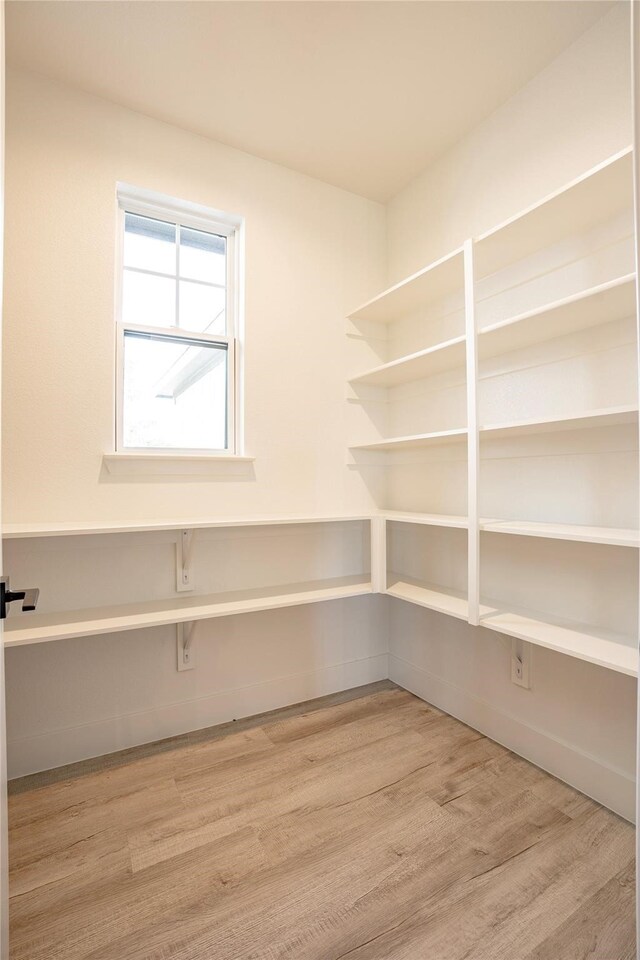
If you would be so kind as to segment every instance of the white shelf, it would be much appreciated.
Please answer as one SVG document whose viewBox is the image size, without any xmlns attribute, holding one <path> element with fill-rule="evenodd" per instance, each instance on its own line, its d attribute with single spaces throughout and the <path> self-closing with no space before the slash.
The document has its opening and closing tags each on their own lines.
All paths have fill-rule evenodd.
<svg viewBox="0 0 640 960">
<path fill-rule="evenodd" d="M 632 149 L 627 148 L 550 195 L 477 238 L 475 250 L 475 271 L 478 278 L 491 274 L 510 263 L 517 261 L 536 251 L 560 242 L 568 236 L 582 234 L 627 209 L 632 211 L 633 195 L 633 168 Z"/>
<path fill-rule="evenodd" d="M 462 291 L 464 283 L 462 248 L 456 250 L 389 288 L 374 298 L 368 301 L 349 315 L 350 319 L 390 323 L 458 290 Z"/>
<path fill-rule="evenodd" d="M 483 531 L 496 533 L 599 544 L 604 544 L 636 548 L 640 546 L 640 534 L 638 530 L 622 528 L 611 528 L 592 526 L 524 521 L 481 519 L 479 528 Z"/>
<path fill-rule="evenodd" d="M 405 579 L 399 574 L 388 572 L 388 585 L 386 593 L 391 596 L 442 613 L 464 620 L 468 620 L 468 602 L 466 597 L 463 593 L 446 589 L 438 585 L 428 584 L 421 584 Z"/>
<path fill-rule="evenodd" d="M 461 336 L 379 366 L 351 379 L 349 383 L 385 387 L 392 387 L 424 378 L 458 367 L 465 366 L 465 336 Z"/>
<path fill-rule="evenodd" d="M 427 525 L 452 528 L 459 528 L 466 529 L 468 526 L 468 517 L 447 515 L 419 513 L 410 513 L 398 511 L 383 511 L 381 515 L 388 521 Z"/>
<path fill-rule="evenodd" d="M 132 630 L 286 607 L 367 594 L 372 593 L 372 584 L 357 577 L 345 577 L 331 580 L 318 581 L 216 595 L 164 600 L 49 614 L 23 614 L 5 620 L 5 647 Z"/>
<path fill-rule="evenodd" d="M 18 539 L 105 534 L 150 532 L 254 526 L 326 523 L 370 520 L 370 514 L 364 515 L 310 516 L 305 517 L 293 516 L 241 518 L 218 520 L 186 519 L 163 521 L 143 521 L 139 523 L 119 523 L 112 521 L 96 521 L 61 523 L 5 524 L 2 529 L 2 538 L 7 539 Z"/>
<path fill-rule="evenodd" d="M 481 625 L 489 629 L 539 645 L 576 658 L 632 676 L 638 676 L 638 655 L 637 644 L 630 638 L 612 634 L 607 636 L 585 631 L 584 627 L 557 624 L 541 620 L 532 615 L 496 611 L 482 618 Z"/>
<path fill-rule="evenodd" d="M 436 445 L 465 442 L 467 435 L 467 428 L 457 429 L 388 439 L 368 444 L 352 445 L 349 449 L 356 451 L 391 451 L 407 449 L 416 449 Z"/>
<path fill-rule="evenodd" d="M 637 423 L 638 417 L 638 408 L 628 405 L 616 407 L 599 409 L 586 413 L 560 417 L 553 417 L 500 424 L 491 424 L 479 427 L 483 438 L 524 435 L 529 434 L 553 432 Z"/>
<path fill-rule="evenodd" d="M 572 524 L 545 523 L 534 521 L 508 520 L 480 518 L 480 531 L 495 533 L 598 544 L 603 544 L 636 548 L 640 547 L 640 531 L 629 528 L 612 528 Z M 468 518 L 463 516 L 389 511 L 380 512 L 387 521 L 461 529 L 468 529 Z"/>
<path fill-rule="evenodd" d="M 636 311 L 635 296 L 635 276 L 630 274 L 572 296 L 481 329 L 479 344 L 482 358 L 489 358 L 608 322 L 634 316 Z"/>
</svg>

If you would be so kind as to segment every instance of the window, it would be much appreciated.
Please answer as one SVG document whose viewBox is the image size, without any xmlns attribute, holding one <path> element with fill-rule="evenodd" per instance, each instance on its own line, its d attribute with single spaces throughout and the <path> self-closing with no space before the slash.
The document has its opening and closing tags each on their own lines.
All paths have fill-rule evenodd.
<svg viewBox="0 0 640 960">
<path fill-rule="evenodd" d="M 118 336 L 118 369 L 116 451 L 237 454 L 237 366 L 237 233 L 240 221 L 202 208 L 121 188 L 118 192 L 121 260 L 117 316 Z"/>
</svg>

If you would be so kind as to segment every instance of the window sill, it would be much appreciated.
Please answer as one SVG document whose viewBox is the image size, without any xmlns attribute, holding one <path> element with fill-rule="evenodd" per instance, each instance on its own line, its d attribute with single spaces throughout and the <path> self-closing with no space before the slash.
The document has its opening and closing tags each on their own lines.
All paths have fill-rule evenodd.
<svg viewBox="0 0 640 960">
<path fill-rule="evenodd" d="M 161 453 L 136 451 L 104 454 L 102 459 L 103 469 L 110 479 L 133 479 L 137 478 L 174 479 L 254 479 L 254 458 L 234 455 Z"/>
</svg>

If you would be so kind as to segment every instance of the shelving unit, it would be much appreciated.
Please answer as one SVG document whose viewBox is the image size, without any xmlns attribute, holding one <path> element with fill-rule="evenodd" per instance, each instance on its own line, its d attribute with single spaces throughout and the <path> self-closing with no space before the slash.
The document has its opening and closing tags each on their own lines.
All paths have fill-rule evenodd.
<svg viewBox="0 0 640 960">
<path fill-rule="evenodd" d="M 3 636 L 7 647 L 163 626 L 366 595 L 373 591 L 371 572 L 371 519 L 369 515 L 338 517 L 262 517 L 251 520 L 209 520 L 128 524 L 90 523 L 63 525 L 15 525 L 4 530 L 5 548 L 15 584 L 32 577 L 41 589 L 37 613 L 22 614 L 10 609 Z"/>
<path fill-rule="evenodd" d="M 258 590 L 171 600 L 109 606 L 61 613 L 43 614 L 7 620 L 6 626 L 5 645 L 9 647 L 71 638 L 97 635 L 188 622 L 363 595 L 372 592 L 371 581 L 354 577 L 289 585 Z"/>
<path fill-rule="evenodd" d="M 401 349 L 408 338 L 399 333 L 392 356 L 352 377 L 349 383 L 367 403 L 386 402 L 387 421 L 376 406 L 369 418 L 382 435 L 350 446 L 351 453 L 384 451 L 380 506 L 389 537 L 393 528 L 405 526 L 401 561 L 387 547 L 386 592 L 395 598 L 619 672 L 637 676 L 639 514 L 638 509 L 638 381 L 635 284 L 632 226 L 632 154 L 630 148 L 615 155 L 575 180 L 381 294 L 353 313 L 350 318 L 369 323 L 375 340 L 383 323 L 387 331 L 404 330 L 406 315 L 424 310 L 420 349 Z M 504 585 L 501 600 L 479 599 L 484 580 Z M 467 539 L 467 590 L 460 589 L 463 565 L 459 537 L 463 531 Z M 407 431 L 399 429 L 412 402 L 418 412 Z M 438 297 L 460 295 L 438 310 Z M 423 450 L 421 457 L 396 457 L 397 453 Z M 536 611 L 521 603 L 529 589 Z M 556 569 L 557 555 L 568 557 L 564 569 Z M 386 394 L 367 394 L 365 388 L 385 388 Z M 553 566 L 555 576 L 545 584 L 544 573 Z"/>
<path fill-rule="evenodd" d="M 459 248 L 385 291 L 351 313 L 347 321 L 357 329 L 356 345 L 360 346 L 364 360 L 358 363 L 360 369 L 348 382 L 354 394 L 351 398 L 361 409 L 355 431 L 365 435 L 362 441 L 351 445 L 352 452 L 366 451 L 390 453 L 436 447 L 464 441 L 466 437 L 466 421 L 463 402 L 458 416 L 442 418 L 435 415 L 430 423 L 424 421 L 422 391 L 424 384 L 434 380 L 444 386 L 447 382 L 463 401 L 465 392 L 464 377 L 466 357 L 466 336 L 464 314 L 464 251 Z M 365 440 L 374 428 L 378 434 Z M 413 428 L 419 422 L 422 429 Z"/>
</svg>

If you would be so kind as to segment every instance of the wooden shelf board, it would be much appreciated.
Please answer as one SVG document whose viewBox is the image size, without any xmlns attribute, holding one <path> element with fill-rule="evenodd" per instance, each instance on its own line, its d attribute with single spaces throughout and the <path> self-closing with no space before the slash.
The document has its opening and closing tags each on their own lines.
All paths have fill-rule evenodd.
<svg viewBox="0 0 640 960">
<path fill-rule="evenodd" d="M 218 520 L 187 519 L 164 521 L 144 521 L 137 523 L 119 523 L 115 521 L 96 521 L 61 523 L 5 524 L 2 529 L 2 539 L 17 539 L 124 533 L 157 532 L 188 529 L 212 529 L 216 528 L 273 525 L 286 525 L 362 521 L 369 521 L 370 513 L 361 515 L 315 516 L 303 517 L 293 516 L 241 518 Z"/>
<path fill-rule="evenodd" d="M 479 345 L 481 358 L 486 359 L 608 322 L 634 316 L 636 311 L 635 296 L 635 274 L 629 274 L 572 296 L 480 329 Z"/>
<path fill-rule="evenodd" d="M 614 635 L 606 636 L 584 631 L 584 627 L 563 625 L 541 620 L 531 615 L 496 610 L 492 613 L 482 616 L 481 626 L 601 666 L 632 676 L 638 676 L 638 654 L 637 645 L 629 638 Z"/>
<path fill-rule="evenodd" d="M 460 592 L 449 590 L 438 585 L 417 582 L 406 579 L 400 574 L 389 572 L 387 576 L 387 594 L 396 598 L 464 620 L 468 620 L 468 602 L 466 596 Z"/>
<path fill-rule="evenodd" d="M 413 449 L 433 445 L 463 442 L 466 441 L 467 433 L 466 427 L 452 430 L 402 437 L 393 438 L 368 444 L 353 445 L 349 448 L 354 451 L 391 451 L 405 449 Z"/>
<path fill-rule="evenodd" d="M 638 530 L 622 528 L 614 528 L 569 524 L 546 523 L 530 521 L 481 519 L 480 526 L 481 531 L 496 533 L 599 544 L 639 548 L 640 544 L 640 534 Z"/>
<path fill-rule="evenodd" d="M 601 426 L 609 426 L 636 423 L 638 418 L 638 408 L 628 405 L 616 407 L 599 409 L 586 413 L 560 417 L 553 417 L 500 424 L 492 424 L 480 427 L 481 434 L 484 438 L 522 435 L 529 433 L 541 433 L 591 428 Z"/>
<path fill-rule="evenodd" d="M 493 273 L 502 267 L 519 260 L 535 251 L 559 242 L 569 236 L 584 233 L 625 209 L 632 210 L 633 196 L 632 148 L 626 148 L 563 187 L 477 238 L 474 261 L 477 278 L 481 278 Z"/>
<path fill-rule="evenodd" d="M 461 528 L 465 529 L 469 526 L 467 517 L 461 516 L 433 514 L 419 513 L 412 513 L 397 511 L 383 511 L 381 515 L 388 521 L 456 528 Z"/>
<path fill-rule="evenodd" d="M 330 580 L 318 581 L 216 595 L 169 599 L 59 613 L 41 614 L 20 614 L 5 621 L 4 643 L 8 647 L 71 638 L 126 631 L 285 607 L 372 593 L 372 584 L 361 577 L 344 577 Z"/>
<path fill-rule="evenodd" d="M 390 323 L 417 310 L 422 307 L 453 292 L 458 288 L 462 292 L 464 284 L 462 248 L 459 248 L 384 291 L 361 306 L 348 316 L 353 320 L 365 320 L 383 323 Z"/>
<path fill-rule="evenodd" d="M 353 385 L 363 384 L 371 386 L 392 387 L 431 376 L 465 364 L 466 336 L 461 336 L 379 366 L 348 381 Z"/>
</svg>

